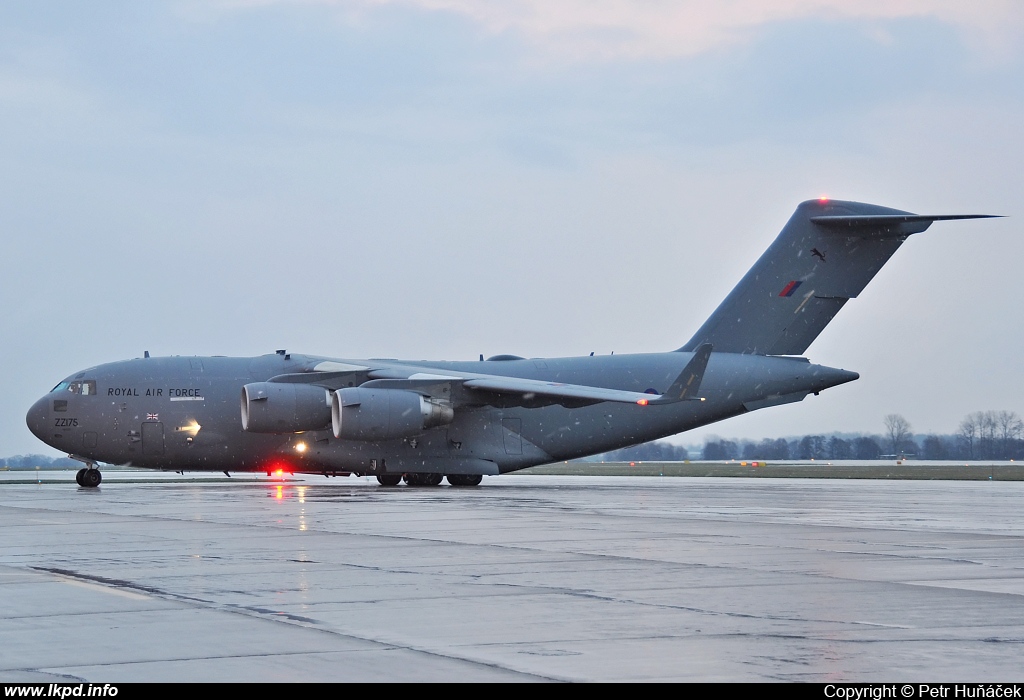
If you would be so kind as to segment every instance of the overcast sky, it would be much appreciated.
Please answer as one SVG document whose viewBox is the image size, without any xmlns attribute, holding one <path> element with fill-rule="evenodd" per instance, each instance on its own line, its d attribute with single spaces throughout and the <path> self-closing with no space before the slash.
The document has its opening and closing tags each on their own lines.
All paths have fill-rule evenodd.
<svg viewBox="0 0 1024 700">
<path fill-rule="evenodd" d="M 278 349 L 348 358 L 467 359 L 502 353 L 537 356 L 666 351 L 682 345 L 767 247 L 800 201 L 824 195 L 927 213 L 994 213 L 1007 219 L 941 223 L 911 239 L 806 352 L 812 361 L 861 372 L 862 379 L 793 405 L 762 411 L 684 435 L 679 442 L 700 442 L 708 434 L 755 439 L 839 430 L 881 432 L 883 415 L 901 412 L 918 432 L 952 432 L 966 412 L 988 409 L 1024 410 L 1024 236 L 1024 4 L 1017 0 L 746 0 L 695 2 L 595 0 L 429 0 L 62 2 L 5 0 L 0 6 L 0 455 L 48 451 L 25 428 L 24 415 L 31 403 L 69 373 L 95 364 L 153 353 L 253 355 Z"/>
</svg>

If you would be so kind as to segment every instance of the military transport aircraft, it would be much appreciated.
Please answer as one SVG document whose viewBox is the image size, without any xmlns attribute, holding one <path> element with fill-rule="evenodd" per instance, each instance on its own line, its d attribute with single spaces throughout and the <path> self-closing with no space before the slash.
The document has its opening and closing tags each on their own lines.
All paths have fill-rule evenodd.
<svg viewBox="0 0 1024 700">
<path fill-rule="evenodd" d="M 982 215 L 919 215 L 869 204 L 821 199 L 801 203 L 778 237 L 690 340 L 676 351 L 646 354 L 529 359 L 505 354 L 478 361 L 419 361 L 339 359 L 279 352 L 259 357 L 146 357 L 101 365 L 71 375 L 33 405 L 27 416 L 28 427 L 40 440 L 85 463 L 76 478 L 83 488 L 100 484 L 99 462 L 157 469 L 375 475 L 381 485 L 438 485 L 444 477 L 452 486 L 479 485 L 483 475 L 497 475 L 540 464 L 586 456 L 664 437 L 754 410 L 803 400 L 807 395 L 859 378 L 855 372 L 813 364 L 801 355 L 849 299 L 855 298 L 909 235 L 926 230 L 935 220 L 989 218 Z"/>
</svg>

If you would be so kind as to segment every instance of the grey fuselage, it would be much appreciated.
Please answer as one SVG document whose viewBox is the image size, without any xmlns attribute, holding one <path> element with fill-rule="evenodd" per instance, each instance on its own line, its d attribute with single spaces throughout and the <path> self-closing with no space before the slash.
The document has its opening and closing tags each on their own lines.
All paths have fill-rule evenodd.
<svg viewBox="0 0 1024 700">
<path fill-rule="evenodd" d="M 244 431 L 238 402 L 243 385 L 310 371 L 328 358 L 275 354 L 251 358 L 207 357 L 142 358 L 100 365 L 72 375 L 32 406 L 26 419 L 32 432 L 46 444 L 87 461 L 169 470 L 339 472 L 367 474 L 384 472 L 503 473 L 539 464 L 582 457 L 671 435 L 756 409 L 801 400 L 805 395 L 857 379 L 857 373 L 811 364 L 806 359 L 716 352 L 710 357 L 699 392 L 701 399 L 658 405 L 600 402 L 587 405 L 547 402 L 533 405 L 492 395 L 476 403 L 462 400 L 451 422 L 402 439 L 367 441 L 335 438 L 330 426 L 296 433 L 263 434 Z M 338 361 L 390 371 L 477 373 L 653 393 L 663 392 L 695 355 L 691 351 L 650 354 L 454 362 L 376 360 Z"/>
</svg>

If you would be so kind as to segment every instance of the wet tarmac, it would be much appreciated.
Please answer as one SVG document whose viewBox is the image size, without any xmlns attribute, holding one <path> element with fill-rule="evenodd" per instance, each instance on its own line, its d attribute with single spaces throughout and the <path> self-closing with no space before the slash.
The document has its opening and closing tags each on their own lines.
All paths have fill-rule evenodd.
<svg viewBox="0 0 1024 700">
<path fill-rule="evenodd" d="M 714 478 L 505 476 L 485 479 L 483 487 L 383 488 L 366 479 L 309 477 L 278 484 L 261 478 L 207 480 L 108 472 L 100 489 L 79 489 L 70 474 L 42 474 L 40 484 L 24 483 L 34 474 L 0 474 L 0 587 L 5 603 L 0 610 L 0 681 L 545 681 L 1021 681 L 1024 675 L 1024 483 Z"/>
</svg>

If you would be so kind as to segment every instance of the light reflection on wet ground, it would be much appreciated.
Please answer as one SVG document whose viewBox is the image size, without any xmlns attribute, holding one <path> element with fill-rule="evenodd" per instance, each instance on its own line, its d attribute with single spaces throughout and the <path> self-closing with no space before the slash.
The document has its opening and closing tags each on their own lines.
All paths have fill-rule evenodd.
<svg viewBox="0 0 1024 700">
<path fill-rule="evenodd" d="M 0 680 L 73 676 L 90 680 L 889 680 L 1020 680 L 1024 633 L 1024 483 L 514 476 L 486 478 L 482 487 L 382 488 L 369 479 L 308 477 L 279 482 L 249 477 L 211 482 L 110 472 L 98 490 L 80 489 L 72 483 L 17 484 L 0 479 L 0 520 L 5 538 L 0 555 L 0 577 L 9 605 L 0 616 L 0 637 L 19 641 L 0 661 Z"/>
</svg>

